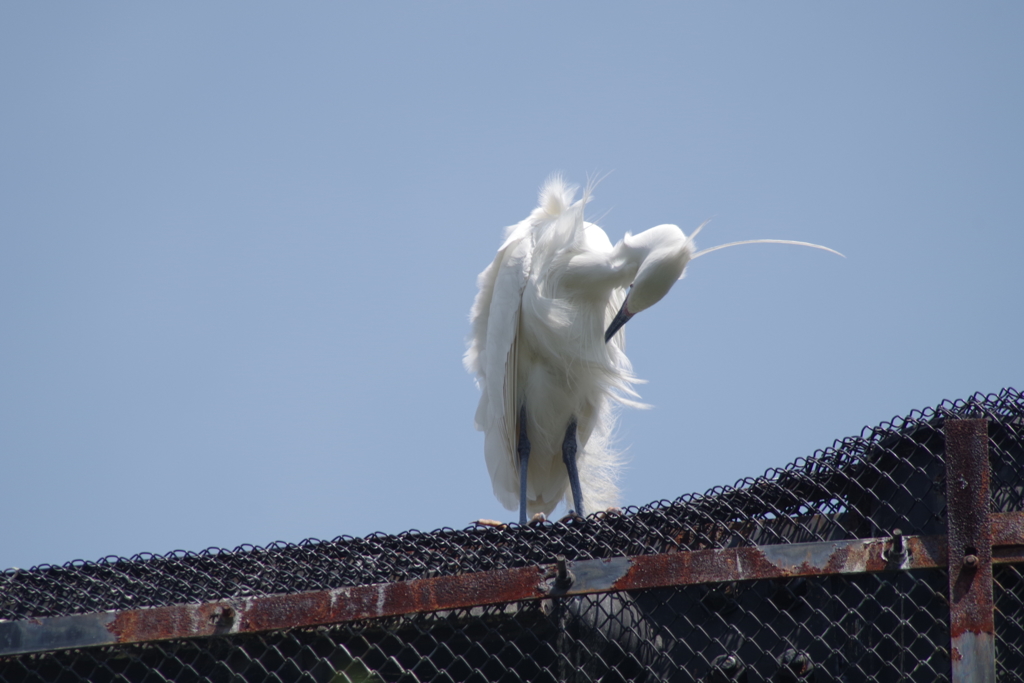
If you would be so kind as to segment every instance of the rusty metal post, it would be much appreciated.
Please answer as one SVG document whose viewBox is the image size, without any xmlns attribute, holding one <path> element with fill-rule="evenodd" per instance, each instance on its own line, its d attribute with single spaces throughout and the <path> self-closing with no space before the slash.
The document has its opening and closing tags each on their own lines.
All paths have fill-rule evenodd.
<svg viewBox="0 0 1024 683">
<path fill-rule="evenodd" d="M 995 683 L 995 652 L 992 569 L 992 532 L 989 495 L 990 469 L 988 454 L 988 422 L 984 419 L 947 419 L 944 426 L 946 444 L 948 553 L 952 683 Z"/>
</svg>

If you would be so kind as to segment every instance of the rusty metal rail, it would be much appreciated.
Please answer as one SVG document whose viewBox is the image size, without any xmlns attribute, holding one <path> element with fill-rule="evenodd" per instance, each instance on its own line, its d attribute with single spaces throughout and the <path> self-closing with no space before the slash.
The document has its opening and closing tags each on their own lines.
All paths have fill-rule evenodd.
<svg viewBox="0 0 1024 683">
<path fill-rule="evenodd" d="M 946 536 L 904 536 L 897 531 L 893 537 L 703 550 L 572 562 L 559 559 L 548 565 L 302 593 L 228 599 L 214 602 L 0 622 L 0 656 L 65 649 L 298 628 L 384 617 L 572 595 L 725 582 L 945 568 L 950 562 Z M 1024 563 L 1024 511 L 991 515 L 992 563 Z"/>
</svg>

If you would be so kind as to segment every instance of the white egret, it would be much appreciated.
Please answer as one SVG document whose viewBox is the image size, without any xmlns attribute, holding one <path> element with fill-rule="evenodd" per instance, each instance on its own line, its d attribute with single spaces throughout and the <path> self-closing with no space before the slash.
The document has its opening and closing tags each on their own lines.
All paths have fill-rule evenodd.
<svg viewBox="0 0 1024 683">
<path fill-rule="evenodd" d="M 471 311 L 472 333 L 464 360 L 467 370 L 476 374 L 482 393 L 475 418 L 476 427 L 485 433 L 485 458 L 496 497 L 508 510 L 520 509 L 520 524 L 536 513 L 550 514 L 562 499 L 579 515 L 616 504 L 619 457 L 610 443 L 616 405 L 642 406 L 633 387 L 637 382 L 624 351 L 624 325 L 631 317 L 660 301 L 683 274 L 688 262 L 702 253 L 694 251 L 693 238 L 700 228 L 688 237 L 676 225 L 659 225 L 636 235 L 628 234 L 614 247 L 601 227 L 583 220 L 590 190 L 574 203 L 575 189 L 555 176 L 542 188 L 539 205 L 526 220 L 509 227 L 495 259 L 478 277 L 479 290 Z M 777 240 L 759 240 L 797 244 L 832 250 L 815 245 Z"/>
</svg>

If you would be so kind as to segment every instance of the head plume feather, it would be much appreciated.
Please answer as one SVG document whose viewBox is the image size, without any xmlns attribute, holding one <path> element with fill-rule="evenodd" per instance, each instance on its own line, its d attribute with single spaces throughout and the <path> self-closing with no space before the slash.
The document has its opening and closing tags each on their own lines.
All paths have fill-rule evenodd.
<svg viewBox="0 0 1024 683">
<path fill-rule="evenodd" d="M 561 216 L 573 203 L 573 199 L 578 188 L 565 182 L 562 176 L 556 174 L 550 177 L 541 189 L 538 205 L 534 212 L 534 218 L 539 221 L 550 220 Z"/>
</svg>

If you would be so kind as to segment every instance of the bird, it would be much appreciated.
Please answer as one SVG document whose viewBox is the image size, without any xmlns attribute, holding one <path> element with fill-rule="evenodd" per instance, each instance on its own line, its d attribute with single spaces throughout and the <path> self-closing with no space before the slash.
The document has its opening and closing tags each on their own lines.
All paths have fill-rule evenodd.
<svg viewBox="0 0 1024 683">
<path fill-rule="evenodd" d="M 634 316 L 657 304 L 683 276 L 689 262 L 699 255 L 737 244 L 764 242 L 796 244 L 834 251 L 824 246 L 786 240 L 751 240 L 726 244 L 696 253 L 694 239 L 703 224 L 687 236 L 678 226 L 664 223 L 634 235 L 627 233 L 614 247 L 602 228 L 585 220 L 584 210 L 592 196 L 592 185 L 576 200 L 577 188 L 555 174 L 542 186 L 538 205 L 525 220 L 508 227 L 494 260 L 477 276 L 478 291 L 470 312 L 471 332 L 463 361 L 467 370 L 475 375 L 481 394 L 474 420 L 476 428 L 484 433 L 484 455 L 494 494 L 507 510 L 519 510 L 520 525 L 539 515 L 548 516 L 563 499 L 574 516 L 615 507 L 618 499 L 617 479 L 622 460 L 611 439 L 620 406 L 645 407 L 634 386 L 639 382 L 625 353 L 624 325 Z"/>
</svg>

